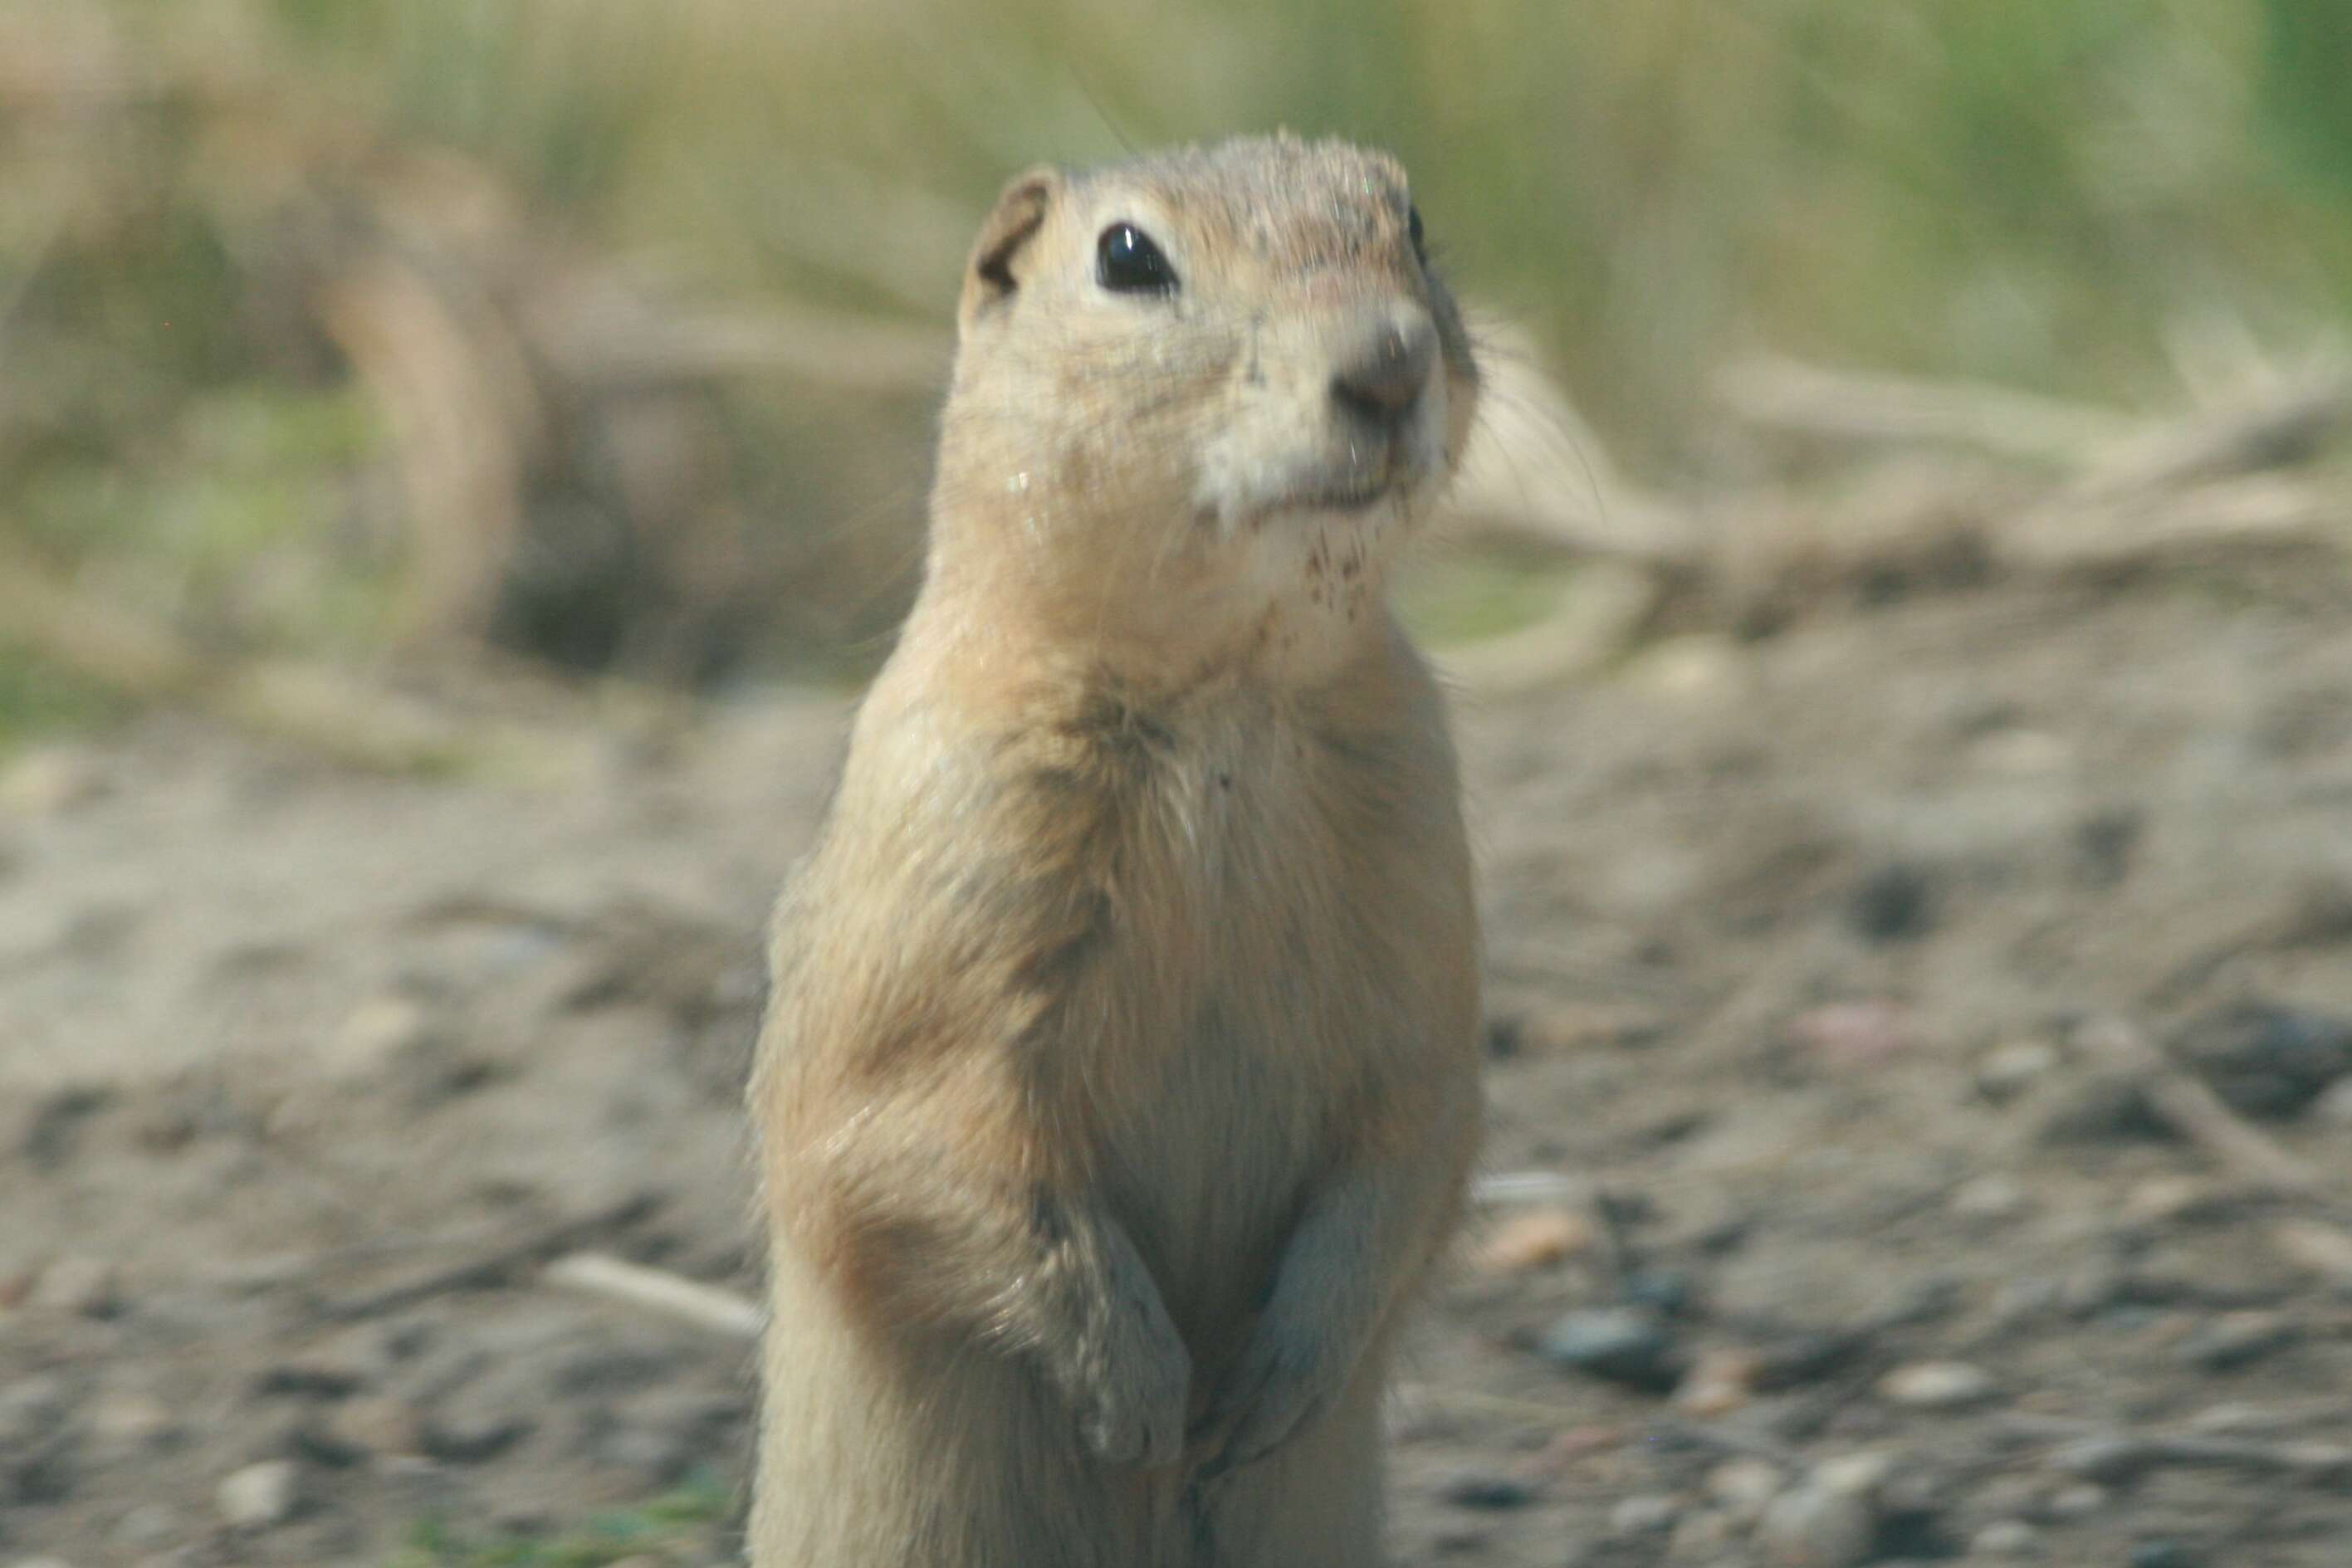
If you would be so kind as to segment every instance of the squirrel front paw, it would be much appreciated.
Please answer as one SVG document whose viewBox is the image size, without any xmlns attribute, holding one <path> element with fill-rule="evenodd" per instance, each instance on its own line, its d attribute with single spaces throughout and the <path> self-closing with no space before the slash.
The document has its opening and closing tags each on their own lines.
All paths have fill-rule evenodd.
<svg viewBox="0 0 2352 1568">
<path fill-rule="evenodd" d="M 1328 1334 L 1293 1325 L 1287 1332 L 1278 1320 L 1262 1320 L 1238 1361 L 1222 1381 L 1207 1412 L 1195 1423 L 1188 1439 L 1195 1470 L 1201 1479 L 1211 1479 L 1269 1456 L 1339 1397 L 1352 1372 L 1353 1361 Z"/>
<path fill-rule="evenodd" d="M 1070 1390 L 1082 1439 L 1096 1457 L 1108 1464 L 1150 1468 L 1173 1464 L 1182 1454 L 1192 1367 L 1190 1354 L 1158 1300 L 1123 1302 Z"/>
</svg>

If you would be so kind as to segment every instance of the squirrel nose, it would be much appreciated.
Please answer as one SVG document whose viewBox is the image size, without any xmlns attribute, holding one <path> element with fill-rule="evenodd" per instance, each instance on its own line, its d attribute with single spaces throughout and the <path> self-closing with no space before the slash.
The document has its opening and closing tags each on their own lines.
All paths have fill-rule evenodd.
<svg viewBox="0 0 2352 1568">
<path fill-rule="evenodd" d="M 1428 382 L 1436 350 L 1434 325 L 1416 312 L 1418 319 L 1407 323 L 1387 319 L 1377 325 L 1352 349 L 1332 378 L 1331 394 L 1335 403 L 1351 418 L 1383 431 L 1395 431 L 1411 416 Z"/>
</svg>

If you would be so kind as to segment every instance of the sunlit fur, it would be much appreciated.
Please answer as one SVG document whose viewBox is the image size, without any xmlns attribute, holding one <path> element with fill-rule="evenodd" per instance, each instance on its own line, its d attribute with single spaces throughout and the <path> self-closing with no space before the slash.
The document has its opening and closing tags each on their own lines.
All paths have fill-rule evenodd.
<svg viewBox="0 0 2352 1568">
<path fill-rule="evenodd" d="M 1454 1221 L 1478 1124 L 1475 919 L 1454 760 L 1437 691 L 1381 599 L 1392 551 L 1459 459 L 1477 380 L 1454 303 L 1414 255 L 1402 172 L 1378 154 L 1284 139 L 1239 141 L 1076 176 L 1039 171 L 1010 185 L 976 246 L 960 311 L 961 347 L 943 423 L 928 579 L 896 653 L 866 701 L 824 833 L 777 910 L 773 992 L 752 1092 L 773 1259 L 752 1560 L 765 1568 L 1359 1568 L 1380 1561 L 1379 1399 L 1399 1314 Z M 1434 323 L 1441 353 L 1412 417 L 1392 444 L 1369 441 L 1331 407 L 1333 371 L 1383 321 Z M 1152 236 L 1181 281 L 1167 297 L 1106 292 L 1095 281 L 1096 235 L 1123 219 Z"/>
</svg>

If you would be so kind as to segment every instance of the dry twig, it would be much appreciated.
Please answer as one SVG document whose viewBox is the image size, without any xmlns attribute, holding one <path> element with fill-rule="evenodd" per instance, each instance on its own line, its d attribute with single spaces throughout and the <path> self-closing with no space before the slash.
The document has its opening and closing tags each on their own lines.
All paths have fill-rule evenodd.
<svg viewBox="0 0 2352 1568">
<path fill-rule="evenodd" d="M 550 1262 L 541 1277 L 550 1284 L 646 1310 L 724 1336 L 756 1339 L 764 1318 L 756 1302 L 725 1289 L 600 1253 L 576 1251 Z"/>
<path fill-rule="evenodd" d="M 2095 1019 L 2080 1030 L 2077 1041 L 2088 1051 L 2127 1075 L 2157 1114 L 2229 1172 L 2271 1196 L 2322 1200 L 2328 1196 L 2323 1183 L 2308 1166 L 2242 1120 L 2200 1082 L 2177 1065 L 2134 1025 L 2118 1016 Z"/>
</svg>

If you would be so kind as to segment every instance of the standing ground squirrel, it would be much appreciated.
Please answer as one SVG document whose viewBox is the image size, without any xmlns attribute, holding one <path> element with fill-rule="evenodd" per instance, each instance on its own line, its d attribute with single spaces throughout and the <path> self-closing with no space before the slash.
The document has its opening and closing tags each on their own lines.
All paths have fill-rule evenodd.
<svg viewBox="0 0 2352 1568">
<path fill-rule="evenodd" d="M 1478 378 L 1456 306 L 1429 268 L 1402 170 L 1378 153 L 1281 136 L 1149 157 L 1085 174 L 1035 170 L 1007 187 L 971 256 L 941 439 L 926 578 L 899 643 L 864 704 L 822 839 L 781 900 L 772 938 L 774 988 L 751 1092 L 772 1239 L 772 1307 L 751 1557 L 763 1568 L 1359 1568 L 1381 1560 L 1381 1398 L 1400 1314 L 1458 1217 L 1480 1121 L 1475 920 L 1454 759 L 1437 689 L 1383 601 L 1393 548 L 1452 474 L 1472 425 Z"/>
</svg>

